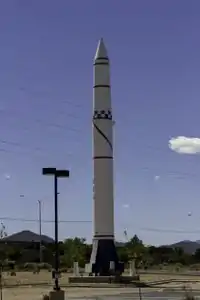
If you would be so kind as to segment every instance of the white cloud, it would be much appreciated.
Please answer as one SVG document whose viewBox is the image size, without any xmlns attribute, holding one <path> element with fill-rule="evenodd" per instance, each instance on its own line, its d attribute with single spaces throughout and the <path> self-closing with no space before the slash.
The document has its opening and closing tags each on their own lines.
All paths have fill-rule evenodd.
<svg viewBox="0 0 200 300">
<path fill-rule="evenodd" d="M 123 206 L 122 204 L 123 208 L 129 208 L 129 204 L 123 204 Z"/>
<path fill-rule="evenodd" d="M 157 174 L 154 178 L 155 181 L 158 181 L 160 178 L 159 174 L 158 176 Z"/>
<path fill-rule="evenodd" d="M 179 136 L 177 137 L 171 138 L 169 141 L 169 147 L 171 150 L 180 154 L 200 154 L 200 138 L 191 137 Z"/>
</svg>

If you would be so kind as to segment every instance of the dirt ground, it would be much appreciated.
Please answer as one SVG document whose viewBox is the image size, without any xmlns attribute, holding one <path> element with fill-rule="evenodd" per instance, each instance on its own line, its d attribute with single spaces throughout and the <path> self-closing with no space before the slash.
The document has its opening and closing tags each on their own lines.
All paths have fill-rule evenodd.
<svg viewBox="0 0 200 300">
<path fill-rule="evenodd" d="M 53 281 L 51 278 L 51 273 L 46 271 L 42 271 L 38 274 L 34 274 L 30 272 L 17 272 L 15 276 L 11 276 L 7 273 L 3 274 L 3 299 L 8 300 L 24 300 L 28 298 L 30 300 L 35 300 L 42 299 L 43 294 L 48 294 L 51 289 L 52 291 Z M 123 288 L 114 288 L 110 287 L 108 288 L 91 288 L 71 287 L 67 287 L 68 283 L 68 277 L 73 275 L 71 274 L 62 274 L 62 276 L 60 279 L 60 284 L 62 288 L 66 290 L 66 299 L 78 297 L 82 298 L 85 297 L 92 299 L 96 299 L 97 296 L 103 299 L 103 295 L 114 295 L 122 292 Z M 182 280 L 187 283 L 178 282 L 166 283 L 160 284 L 159 287 L 154 287 L 157 289 L 161 289 L 166 285 L 171 288 L 177 287 L 181 288 L 185 285 L 193 289 L 200 289 L 200 281 L 199 277 L 194 277 L 189 275 L 184 277 L 180 275 L 176 274 L 169 275 L 163 274 L 141 274 L 141 281 L 152 282 L 158 282 L 164 280 L 176 279 L 177 280 Z M 131 288 L 125 287 L 126 292 L 136 290 Z M 10 287 L 14 285 L 16 287 Z"/>
<path fill-rule="evenodd" d="M 3 286 L 17 285 L 42 284 L 42 283 L 46 284 L 50 284 L 54 281 L 52 281 L 51 272 L 45 271 L 41 271 L 40 273 L 36 274 L 35 274 L 32 272 L 16 272 L 16 276 L 11 276 L 10 273 L 3 273 L 2 280 Z M 63 284 L 67 284 L 68 280 L 68 274 L 62 274 L 62 276 L 60 280 Z"/>
<path fill-rule="evenodd" d="M 118 288 L 120 289 L 112 288 L 78 288 L 65 288 L 65 299 L 69 300 L 75 298 L 94 300 L 97 300 L 97 298 L 100 300 L 104 300 L 106 299 L 105 294 L 106 296 L 113 295 L 118 295 L 128 293 L 137 293 L 136 289 L 130 288 Z M 22 287 L 16 288 L 9 288 L 3 289 L 3 300 L 37 300 L 41 300 L 43 295 L 45 294 L 49 294 L 51 288 L 33 287 L 29 287 L 21 288 Z"/>
<path fill-rule="evenodd" d="M 63 288 L 65 291 L 65 299 L 70 300 L 76 300 L 80 299 L 91 300 L 105 300 L 109 298 L 106 296 L 114 296 L 126 294 L 131 294 L 135 295 L 138 293 L 138 289 L 134 288 L 129 288 L 124 288 Z M 30 287 L 7 288 L 4 288 L 3 291 L 2 299 L 9 300 L 42 300 L 42 296 L 49 293 L 53 288 L 38 287 L 34 287 L 30 286 Z M 148 289 L 146 288 L 141 291 L 145 293 L 156 291 L 161 292 L 165 290 L 161 288 Z"/>
<path fill-rule="evenodd" d="M 16 272 L 16 276 L 10 276 L 10 273 L 4 273 L 2 279 L 3 286 L 9 286 L 7 287 L 14 285 L 20 286 L 21 285 L 43 285 L 41 284 L 48 285 L 52 285 L 53 281 L 51 276 L 51 272 L 46 271 L 42 271 L 38 274 L 34 274 L 31 272 Z M 200 276 L 193 276 L 189 274 L 187 275 L 189 276 L 181 276 L 181 274 L 165 274 L 163 273 L 159 274 L 155 274 L 151 273 L 153 274 L 141 274 L 140 277 L 141 281 L 150 282 L 166 280 L 175 279 L 186 281 L 199 281 L 200 283 Z M 66 286 L 68 283 L 68 277 L 73 275 L 74 274 L 64 273 L 61 276 L 60 280 L 60 284 Z"/>
</svg>

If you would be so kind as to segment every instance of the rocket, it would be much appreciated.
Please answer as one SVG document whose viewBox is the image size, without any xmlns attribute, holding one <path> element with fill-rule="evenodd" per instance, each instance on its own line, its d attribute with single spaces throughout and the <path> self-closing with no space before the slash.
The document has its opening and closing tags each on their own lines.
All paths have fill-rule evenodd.
<svg viewBox="0 0 200 300">
<path fill-rule="evenodd" d="M 114 240 L 114 199 L 113 176 L 113 124 L 111 98 L 110 73 L 110 63 L 105 45 L 102 38 L 99 42 L 94 59 L 93 70 L 93 118 L 92 123 L 93 145 L 93 217 L 94 231 L 92 252 L 91 256 L 92 272 L 104 276 L 110 274 L 110 269 L 111 261 L 116 271 L 119 267 L 119 263 Z"/>
</svg>

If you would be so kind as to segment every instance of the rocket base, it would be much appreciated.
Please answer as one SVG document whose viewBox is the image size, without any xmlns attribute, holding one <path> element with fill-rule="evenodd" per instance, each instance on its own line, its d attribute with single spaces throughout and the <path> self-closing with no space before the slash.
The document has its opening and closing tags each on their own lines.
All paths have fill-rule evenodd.
<svg viewBox="0 0 200 300">
<path fill-rule="evenodd" d="M 113 239 L 102 239 L 94 238 L 93 241 L 92 251 L 91 255 L 92 271 L 96 276 L 106 276 L 118 274 L 119 276 L 124 270 L 124 266 L 123 264 L 119 262 L 117 253 L 114 241 Z M 114 270 L 110 270 L 110 262 L 114 262 Z"/>
</svg>

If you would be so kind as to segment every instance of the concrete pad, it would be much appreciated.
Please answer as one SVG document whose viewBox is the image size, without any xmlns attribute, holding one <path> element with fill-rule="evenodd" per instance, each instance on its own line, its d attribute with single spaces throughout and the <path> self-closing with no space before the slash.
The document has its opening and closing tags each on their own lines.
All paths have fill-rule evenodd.
<svg viewBox="0 0 200 300">
<path fill-rule="evenodd" d="M 70 276 L 68 279 L 69 283 L 94 283 L 92 284 L 99 283 L 122 283 L 126 284 L 130 283 L 134 281 L 139 281 L 139 276 Z"/>
</svg>

